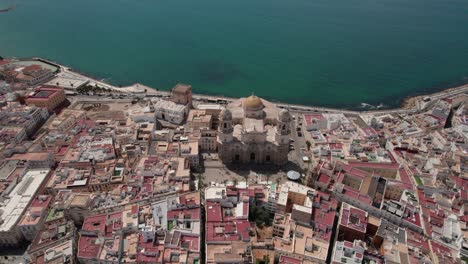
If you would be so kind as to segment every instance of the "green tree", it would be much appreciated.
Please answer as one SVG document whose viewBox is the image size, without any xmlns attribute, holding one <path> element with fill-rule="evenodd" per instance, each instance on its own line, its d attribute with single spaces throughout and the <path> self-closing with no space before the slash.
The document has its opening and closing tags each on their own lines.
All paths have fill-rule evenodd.
<svg viewBox="0 0 468 264">
<path fill-rule="evenodd" d="M 199 165 L 197 165 L 191 170 L 193 177 L 191 178 L 198 181 L 198 185 L 199 189 L 203 189 L 204 183 L 203 185 L 204 179 L 204 177 L 202 171 L 202 167 Z"/>
<path fill-rule="evenodd" d="M 263 226 L 261 225 L 271 226 L 272 222 L 272 217 L 268 211 L 263 207 L 259 207 L 255 205 L 250 206 L 249 215 L 249 220 L 252 222 L 256 222 L 254 223 L 258 226 Z"/>
<path fill-rule="evenodd" d="M 308 139 L 306 142 L 308 152 L 309 150 L 310 152 L 311 145 L 312 145 L 310 141 Z"/>
</svg>

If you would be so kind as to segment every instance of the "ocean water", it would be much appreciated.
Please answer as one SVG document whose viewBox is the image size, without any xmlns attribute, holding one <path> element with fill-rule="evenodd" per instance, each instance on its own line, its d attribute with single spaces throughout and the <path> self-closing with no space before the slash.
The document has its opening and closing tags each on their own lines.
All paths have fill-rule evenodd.
<svg viewBox="0 0 468 264">
<path fill-rule="evenodd" d="M 0 14 L 0 55 L 6 57 L 20 57 L 41 56 L 69 66 L 80 72 L 121 85 L 137 82 L 159 89 L 169 89 L 178 82 L 191 83 L 195 92 L 231 96 L 244 96 L 252 93 L 273 100 L 294 103 L 349 108 L 357 108 L 363 103 L 374 105 L 383 104 L 387 107 L 395 107 L 407 96 L 434 91 L 468 82 L 468 0 L 195 0 L 0 0 L 0 8 L 15 5 L 15 10 Z"/>
</svg>

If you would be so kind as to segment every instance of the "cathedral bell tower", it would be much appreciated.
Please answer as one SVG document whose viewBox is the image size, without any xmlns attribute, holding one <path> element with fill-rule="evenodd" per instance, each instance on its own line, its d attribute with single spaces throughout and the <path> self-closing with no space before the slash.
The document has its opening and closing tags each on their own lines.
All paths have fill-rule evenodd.
<svg viewBox="0 0 468 264">
<path fill-rule="evenodd" d="M 218 130 L 218 135 L 220 143 L 223 143 L 232 142 L 233 138 L 232 114 L 228 109 L 227 109 L 223 109 L 220 114 L 220 120 Z"/>
<path fill-rule="evenodd" d="M 277 141 L 281 144 L 289 144 L 289 138 L 291 131 L 291 125 L 290 123 L 292 118 L 288 110 L 284 109 L 283 109 L 278 113 L 278 117 L 276 129 L 276 137 Z"/>
</svg>

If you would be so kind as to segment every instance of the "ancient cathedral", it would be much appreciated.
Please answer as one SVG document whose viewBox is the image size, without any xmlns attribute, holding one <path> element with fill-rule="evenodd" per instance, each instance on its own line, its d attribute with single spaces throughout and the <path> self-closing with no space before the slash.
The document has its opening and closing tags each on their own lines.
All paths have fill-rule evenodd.
<svg viewBox="0 0 468 264">
<path fill-rule="evenodd" d="M 246 98 L 242 98 L 231 103 L 220 113 L 220 119 L 217 139 L 219 155 L 220 159 L 226 164 L 236 163 L 245 164 L 266 164 L 283 165 L 288 161 L 289 141 L 291 130 L 291 114 L 285 109 L 280 109 L 274 104 L 253 95 Z"/>
</svg>

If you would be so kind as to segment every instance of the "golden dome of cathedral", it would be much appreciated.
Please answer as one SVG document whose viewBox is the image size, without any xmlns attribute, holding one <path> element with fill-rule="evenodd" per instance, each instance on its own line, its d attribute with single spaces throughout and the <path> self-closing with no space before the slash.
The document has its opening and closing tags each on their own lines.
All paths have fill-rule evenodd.
<svg viewBox="0 0 468 264">
<path fill-rule="evenodd" d="M 259 109 L 263 107 L 264 106 L 261 99 L 258 97 L 254 95 L 248 96 L 250 97 L 245 98 L 242 104 L 244 108 L 251 109 Z"/>
</svg>

